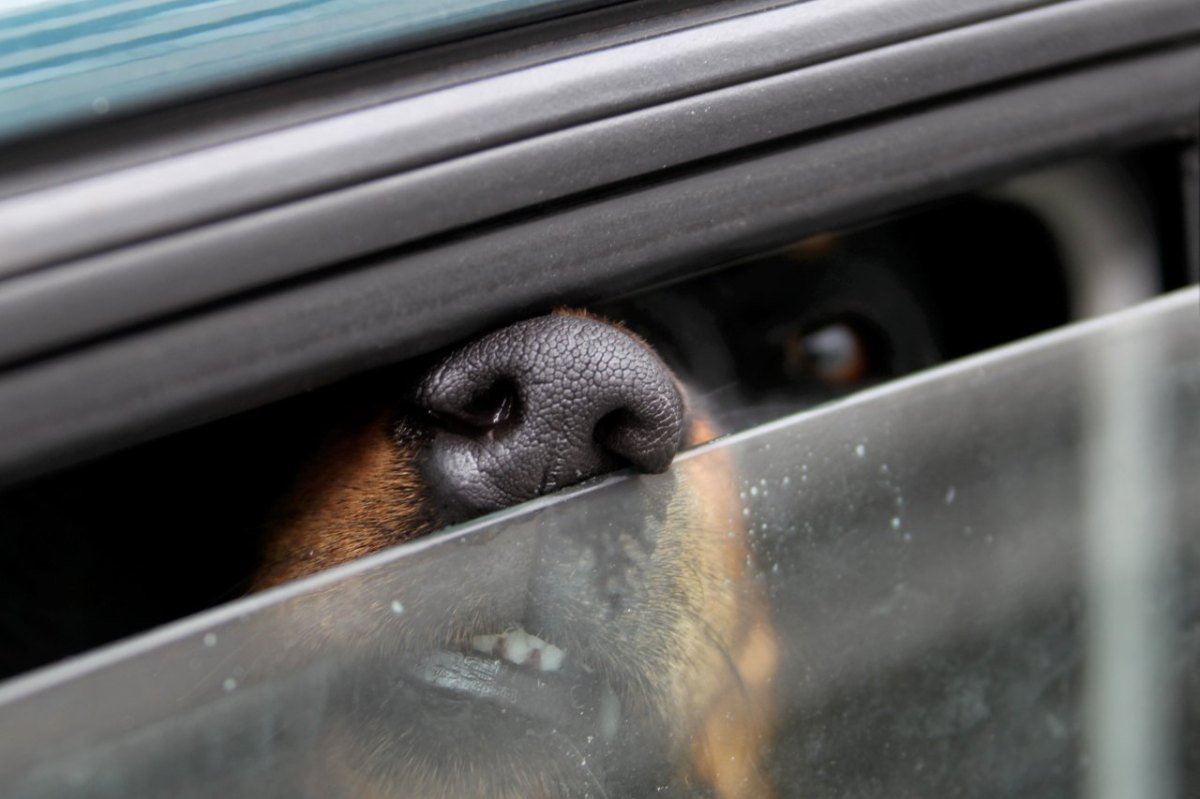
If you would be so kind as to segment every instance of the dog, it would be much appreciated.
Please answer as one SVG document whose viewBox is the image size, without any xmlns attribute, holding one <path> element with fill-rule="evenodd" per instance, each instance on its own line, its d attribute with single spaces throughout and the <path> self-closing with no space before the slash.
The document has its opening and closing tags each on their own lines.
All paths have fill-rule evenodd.
<svg viewBox="0 0 1200 799">
<path fill-rule="evenodd" d="M 508 542 L 519 554 L 483 564 L 459 553 L 450 570 L 419 558 L 395 587 L 409 618 L 387 630 L 358 630 L 359 635 L 389 639 L 387 658 L 406 662 L 408 704 L 426 708 L 420 721 L 358 705 L 332 735 L 313 793 L 383 796 L 600 796 L 686 793 L 724 798 L 774 796 L 766 763 L 776 722 L 773 692 L 781 646 L 744 526 L 737 464 L 717 453 L 675 466 L 668 481 L 643 481 L 635 512 L 585 531 L 525 530 Z M 252 589 L 268 588 L 619 469 L 661 474 L 677 451 L 702 445 L 726 433 L 936 363 L 948 354 L 937 328 L 936 300 L 917 271 L 919 259 L 896 258 L 896 239 L 860 234 L 853 258 L 846 258 L 843 238 L 823 235 L 729 272 L 611 304 L 599 314 L 567 310 L 520 322 L 463 345 L 421 372 L 360 389 L 271 522 Z M 325 643 L 339 637 L 320 630 L 312 637 Z M 487 734 L 464 733 L 464 726 L 479 725 Z"/>
<path fill-rule="evenodd" d="M 337 731 L 320 746 L 332 753 L 304 790 L 329 795 L 543 797 L 641 795 L 669 785 L 699 787 L 720 798 L 770 796 L 758 762 L 772 722 L 769 693 L 778 654 L 766 602 L 749 576 L 747 544 L 732 466 L 726 462 L 673 478 L 652 512 L 629 515 L 615 534 L 536 533 L 537 565 L 532 567 L 518 554 L 508 562 L 457 563 L 448 575 L 433 565 L 411 570 L 395 591 L 406 619 L 366 634 L 386 639 L 391 671 L 409 674 L 403 711 L 338 713 Z M 418 379 L 414 391 L 373 389 L 374 403 L 354 398 L 272 520 L 252 589 L 267 588 L 625 467 L 648 473 L 665 473 L 678 449 L 711 441 L 719 432 L 654 350 L 636 334 L 591 313 L 561 310 L 496 331 L 450 353 Z M 515 583 L 521 598 L 513 612 L 490 583 Z M 338 629 L 311 635 L 322 646 L 351 646 Z M 410 717 L 413 706 L 425 708 L 419 722 Z M 462 580 L 487 569 L 491 578 Z M 454 707 L 469 718 L 445 718 Z"/>
</svg>

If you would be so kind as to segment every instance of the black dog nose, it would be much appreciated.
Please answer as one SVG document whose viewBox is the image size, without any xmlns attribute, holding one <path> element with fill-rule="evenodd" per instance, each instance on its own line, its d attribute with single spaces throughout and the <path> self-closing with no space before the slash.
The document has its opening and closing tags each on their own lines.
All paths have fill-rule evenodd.
<svg viewBox="0 0 1200 799">
<path fill-rule="evenodd" d="M 647 473 L 666 470 L 679 446 L 683 429 L 684 404 L 669 370 L 648 347 L 623 330 L 594 319 L 571 315 L 552 315 L 512 325 L 455 351 L 430 371 L 418 388 L 417 402 L 432 414 L 436 423 L 425 466 L 426 476 L 446 511 L 459 517 L 500 509 L 629 464 Z"/>
</svg>

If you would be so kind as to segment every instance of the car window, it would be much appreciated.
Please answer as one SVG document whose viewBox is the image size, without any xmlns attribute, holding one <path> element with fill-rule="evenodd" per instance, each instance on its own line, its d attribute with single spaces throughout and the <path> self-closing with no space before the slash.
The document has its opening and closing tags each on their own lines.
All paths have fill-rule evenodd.
<svg viewBox="0 0 1200 799">
<path fill-rule="evenodd" d="M 1193 288 L 1128 311 L 987 353 L 702 447 L 659 476 L 621 477 L 532 504 L 241 602 L 0 689 L 0 778 L 9 796 L 56 796 L 83 786 L 91 796 L 227 795 L 364 795 L 503 795 L 508 786 L 542 785 L 543 795 L 896 796 L 1066 796 L 1099 782 L 1121 785 L 1118 796 L 1173 795 L 1155 788 L 1194 778 L 1194 666 L 1176 670 L 1176 657 L 1191 657 L 1198 508 L 1186 479 L 1200 461 L 1200 438 L 1172 433 L 1196 429 L 1200 370 Z"/>
<path fill-rule="evenodd" d="M 1200 778 L 1186 753 L 1200 723 L 1190 705 L 1171 710 L 1192 688 L 1190 645 L 1194 559 L 1187 536 L 1200 514 L 1181 480 L 1200 463 L 1194 435 L 1198 365 L 1194 289 L 1139 305 L 1172 283 L 1163 220 L 1140 187 L 1169 148 L 1063 163 L 872 225 L 810 236 L 687 280 L 606 298 L 593 309 L 644 338 L 689 386 L 689 403 L 729 436 L 682 455 L 665 475 L 606 479 L 211 611 L 0 686 L 0 736 L 16 742 L 0 754 L 0 792 L 49 797 L 83 786 L 90 795 L 231 793 L 328 796 L 413 790 L 422 796 L 502 795 L 545 784 L 544 795 L 691 796 L 1095 795 L 1094 784 L 1122 786 L 1113 796 L 1166 796 Z M 0 653 L 0 667 L 13 674 L 241 596 L 278 497 L 310 488 L 297 474 L 322 393 L 232 418 L 10 491 L 0 498 L 0 561 L 21 565 L 0 584 L 0 635 L 19 644 Z M 1132 310 L 985 351 L 1072 320 L 1131 306 Z M 383 374 L 392 389 L 422 360 Z"/>
</svg>

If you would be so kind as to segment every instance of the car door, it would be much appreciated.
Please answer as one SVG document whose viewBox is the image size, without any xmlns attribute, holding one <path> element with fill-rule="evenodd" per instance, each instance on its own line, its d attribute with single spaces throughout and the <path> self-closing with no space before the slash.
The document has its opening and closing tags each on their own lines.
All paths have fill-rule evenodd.
<svg viewBox="0 0 1200 799">
<path fill-rule="evenodd" d="M 504 4 L 435 23 L 370 4 L 313 4 L 315 17 L 282 3 L 264 27 L 192 3 L 227 40 L 197 34 L 188 17 L 145 15 L 178 38 L 177 47 L 140 53 L 136 19 L 126 60 L 104 61 L 104 94 L 84 73 L 12 94 L 0 168 L 0 475 L 8 488 L 11 616 L 68 595 L 27 666 L 80 655 L 0 687 L 1 779 L 15 795 L 136 794 L 425 795 L 645 795 L 650 789 L 696 795 L 1188 795 L 1195 781 L 1194 504 L 1184 478 L 1195 462 L 1197 217 L 1198 10 L 1192 1 L 812 2 Z M 413 363 L 483 332 L 562 305 L 594 307 L 628 324 L 689 369 L 729 436 L 682 457 L 668 475 L 603 481 L 175 622 L 231 596 L 249 550 L 232 545 L 286 482 L 304 397 L 378 369 Z M 669 714 L 646 712 L 586 657 L 565 684 L 502 665 L 516 644 L 565 661 L 587 649 L 501 623 L 478 654 L 400 647 L 485 606 L 568 607 L 571 582 L 655 574 L 628 565 L 660 545 L 621 537 L 692 495 L 705 530 L 736 538 L 737 645 L 696 650 L 728 662 L 725 682 Z M 69 49 L 67 17 L 33 20 L 28 42 Z M 848 335 L 867 365 L 847 371 L 827 366 Z M 119 612 L 73 639 L 76 622 L 109 601 Z M 91 17 L 81 22 L 80 53 L 106 48 Z M 154 631 L 86 655 L 81 651 L 153 626 Z M 177 68 L 170 53 L 194 55 L 195 70 Z M 68 58 L 32 48 L 9 58 Z M 698 604 L 698 631 L 717 610 Z"/>
</svg>

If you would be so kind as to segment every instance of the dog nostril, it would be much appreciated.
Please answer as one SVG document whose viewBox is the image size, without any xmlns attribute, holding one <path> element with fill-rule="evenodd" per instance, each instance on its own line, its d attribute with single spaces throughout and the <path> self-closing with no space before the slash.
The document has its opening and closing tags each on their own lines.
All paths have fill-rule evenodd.
<svg viewBox="0 0 1200 799">
<path fill-rule="evenodd" d="M 603 450 L 611 452 L 625 460 L 629 457 L 619 451 L 619 444 L 613 445 L 619 437 L 622 429 L 633 423 L 632 415 L 627 409 L 618 409 L 601 417 L 596 423 L 593 433 L 593 442 Z"/>
<path fill-rule="evenodd" d="M 622 465 L 629 465 L 647 473 L 657 473 L 666 469 L 673 458 L 677 444 L 665 443 L 647 445 L 643 431 L 652 431 L 660 426 L 653 421 L 642 418 L 631 409 L 623 407 L 608 413 L 598 420 L 593 431 L 593 442 L 598 448 L 616 457 Z"/>
<path fill-rule="evenodd" d="M 494 435 L 519 423 L 518 415 L 519 395 L 516 384 L 510 379 L 499 379 L 472 395 L 461 405 L 444 405 L 438 408 L 429 408 L 429 415 L 444 429 L 457 434 L 472 437 Z"/>
</svg>

